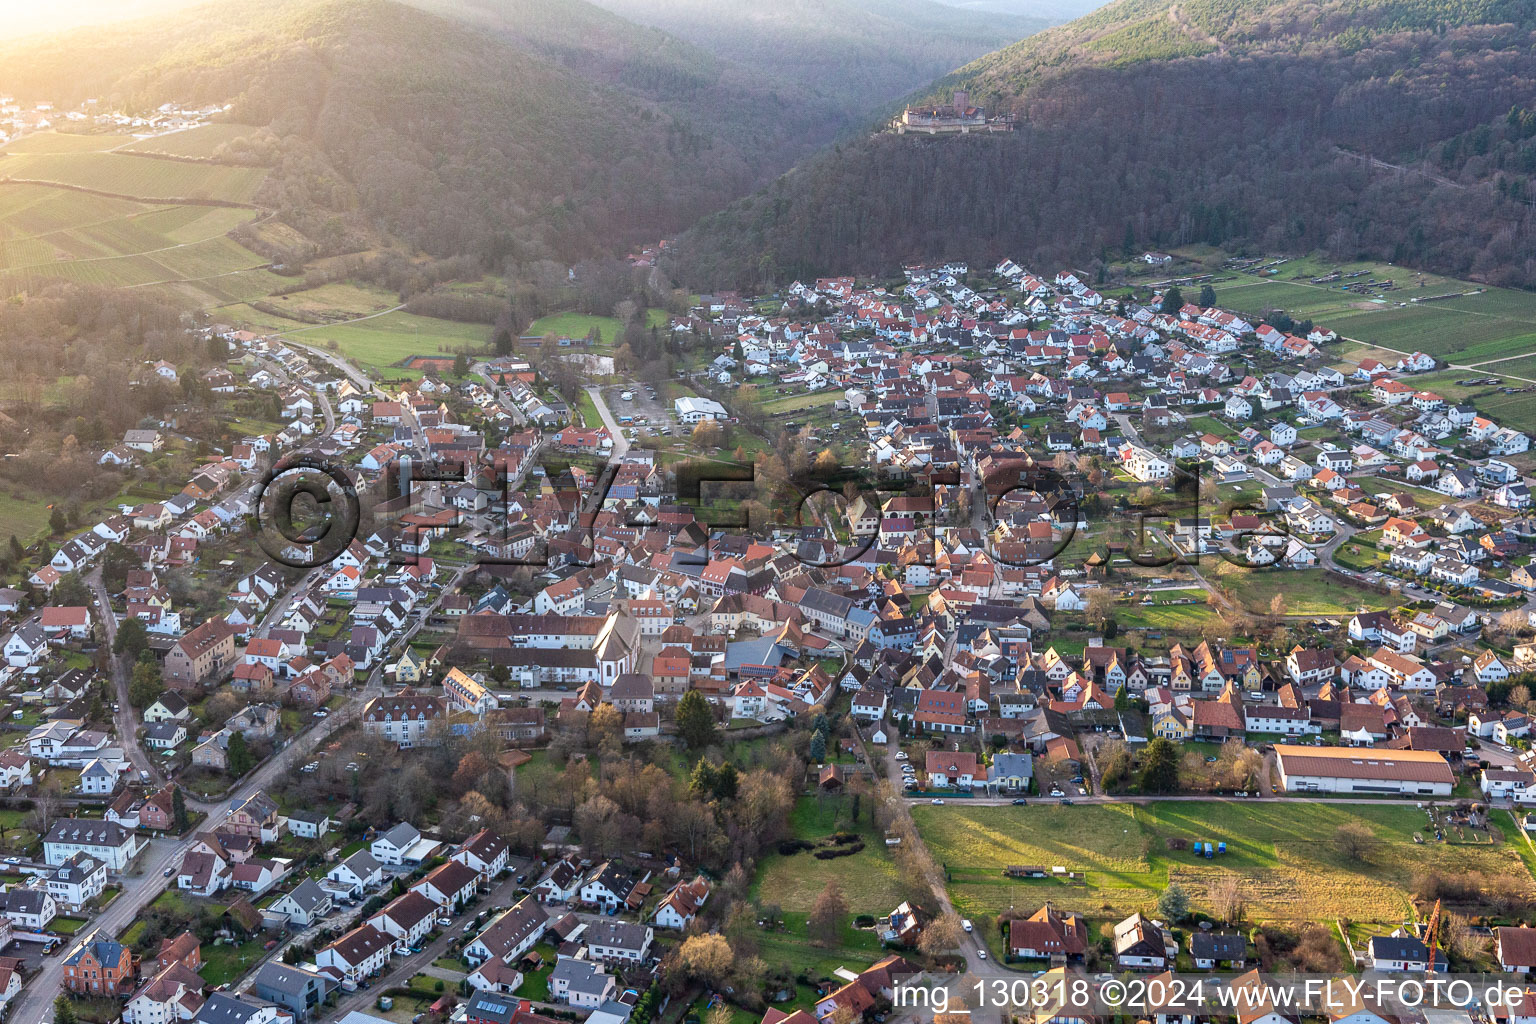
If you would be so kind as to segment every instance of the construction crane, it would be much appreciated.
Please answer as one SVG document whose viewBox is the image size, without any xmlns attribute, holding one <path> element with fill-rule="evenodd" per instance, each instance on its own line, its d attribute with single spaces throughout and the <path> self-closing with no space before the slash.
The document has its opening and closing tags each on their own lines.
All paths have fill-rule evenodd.
<svg viewBox="0 0 1536 1024">
<path fill-rule="evenodd" d="M 1427 974 L 1436 974 L 1438 933 L 1441 919 L 1441 900 L 1437 899 L 1430 914 L 1425 931 L 1425 942 L 1428 952 Z"/>
</svg>

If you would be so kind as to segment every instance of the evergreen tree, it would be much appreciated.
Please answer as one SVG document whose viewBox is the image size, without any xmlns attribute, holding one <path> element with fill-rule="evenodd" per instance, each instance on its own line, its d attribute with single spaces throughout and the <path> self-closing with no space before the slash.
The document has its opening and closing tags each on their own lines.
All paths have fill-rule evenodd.
<svg viewBox="0 0 1536 1024">
<path fill-rule="evenodd" d="M 827 749 L 826 739 L 823 733 L 818 731 L 813 734 L 809 749 L 809 756 L 811 761 L 819 764 L 825 761 Z"/>
<path fill-rule="evenodd" d="M 1159 308 L 1160 312 L 1166 314 L 1175 314 L 1182 308 L 1184 301 L 1181 291 L 1178 287 L 1174 286 L 1168 288 L 1164 293 Z"/>
<path fill-rule="evenodd" d="M 737 796 L 739 781 L 739 773 L 734 765 L 728 762 L 719 767 L 715 774 L 713 790 L 716 797 L 722 800 L 732 800 Z"/>
<path fill-rule="evenodd" d="M 703 797 L 713 793 L 716 785 L 716 769 L 707 759 L 701 758 L 696 764 L 690 778 L 689 790 L 691 795 L 698 797 Z"/>
<path fill-rule="evenodd" d="M 1144 754 L 1143 766 L 1140 777 L 1140 788 L 1145 793 L 1168 793 L 1177 789 L 1179 781 L 1179 766 L 1180 754 L 1177 746 L 1166 738 L 1157 737 L 1148 744 Z"/>
<path fill-rule="evenodd" d="M 133 668 L 128 691 L 129 701 L 132 706 L 142 709 L 153 703 L 164 691 L 160 670 L 153 660 L 146 661 L 140 660 Z"/>
<path fill-rule="evenodd" d="M 16 536 L 12 534 L 9 539 L 9 547 L 13 561 L 19 563 L 25 558 L 25 549 Z"/>
<path fill-rule="evenodd" d="M 1157 910 L 1159 915 L 1170 924 L 1176 924 L 1188 916 L 1189 908 L 1189 899 L 1187 894 L 1177 882 L 1171 882 L 1158 899 Z"/>
<path fill-rule="evenodd" d="M 236 776 L 242 776 L 254 766 L 254 757 L 242 733 L 235 730 L 229 737 L 226 753 L 229 774 Z"/>
<path fill-rule="evenodd" d="M 183 792 L 177 785 L 173 790 L 172 804 L 174 825 L 178 833 L 184 833 L 190 825 L 190 821 Z"/>
<path fill-rule="evenodd" d="M 57 535 L 62 533 L 66 530 L 68 525 L 66 515 L 63 508 L 56 504 L 50 515 L 49 522 L 50 530 L 52 534 Z"/>
<path fill-rule="evenodd" d="M 703 749 L 715 740 L 716 728 L 713 712 L 706 698 L 698 690 L 690 690 L 679 700 L 676 711 L 676 723 L 679 735 L 690 749 Z"/>
<path fill-rule="evenodd" d="M 140 618 L 126 618 L 118 627 L 113 646 L 114 653 L 128 657 L 136 661 L 148 647 L 148 640 L 146 627 Z"/>
<path fill-rule="evenodd" d="M 1204 308 L 1209 308 L 1215 306 L 1217 301 L 1217 297 L 1214 287 L 1209 284 L 1203 284 L 1200 290 L 1198 303 Z"/>
<path fill-rule="evenodd" d="M 79 1019 L 74 1009 L 73 1004 L 68 996 L 61 994 L 54 1000 L 54 1024 L 79 1024 Z"/>
</svg>

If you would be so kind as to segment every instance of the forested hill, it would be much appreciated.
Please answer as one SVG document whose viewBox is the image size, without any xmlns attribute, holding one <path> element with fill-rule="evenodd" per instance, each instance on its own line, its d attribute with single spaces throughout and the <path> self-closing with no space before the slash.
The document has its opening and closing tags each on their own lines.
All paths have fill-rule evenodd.
<svg viewBox="0 0 1536 1024">
<path fill-rule="evenodd" d="M 755 195 L 705 220 L 681 239 L 676 271 L 693 286 L 750 285 L 819 273 L 889 270 L 904 260 L 934 257 L 1064 259 L 1080 266 L 1092 255 L 1202 241 L 1292 251 L 1322 247 L 1341 257 L 1372 255 L 1502 284 L 1536 285 L 1531 176 L 1536 173 L 1536 4 L 1514 0 L 1124 0 L 977 60 L 934 84 L 921 98 L 945 99 L 955 87 L 969 89 L 972 101 L 1017 112 L 1021 127 L 1013 135 L 984 137 L 877 136 L 825 151 Z"/>
<path fill-rule="evenodd" d="M 1012 43 L 1065 18 L 965 10 L 944 5 L 937 0 L 689 0 L 594 0 L 597 4 L 634 22 L 654 26 L 729 60 L 760 70 L 786 90 L 809 92 L 830 102 L 849 123 L 864 124 L 875 107 L 899 99 L 973 58 Z M 1051 8 L 1050 0 L 1041 0 L 1041 8 Z"/>
<path fill-rule="evenodd" d="M 379 0 L 224 0 L 148 21 L 78 31 L 0 48 L 7 93 L 69 105 L 94 96 L 106 105 L 145 111 L 161 104 L 231 103 L 228 119 L 253 128 L 214 158 L 273 167 L 258 200 L 314 243 L 304 256 L 335 254 L 397 241 L 436 256 L 468 256 L 493 265 L 499 258 L 571 260 L 672 233 L 749 190 L 832 138 L 840 123 L 835 106 L 809 92 L 797 93 L 655 29 L 638 26 L 580 0 L 421 0 L 415 5 Z"/>
</svg>

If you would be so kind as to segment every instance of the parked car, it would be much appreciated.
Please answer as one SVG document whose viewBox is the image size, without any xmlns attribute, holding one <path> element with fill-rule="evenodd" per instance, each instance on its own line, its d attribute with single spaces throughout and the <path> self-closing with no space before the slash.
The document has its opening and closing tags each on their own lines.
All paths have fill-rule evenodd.
<svg viewBox="0 0 1536 1024">
<path fill-rule="evenodd" d="M 934 798 L 929 802 L 933 805 L 944 805 L 946 801 L 942 798 Z"/>
</svg>

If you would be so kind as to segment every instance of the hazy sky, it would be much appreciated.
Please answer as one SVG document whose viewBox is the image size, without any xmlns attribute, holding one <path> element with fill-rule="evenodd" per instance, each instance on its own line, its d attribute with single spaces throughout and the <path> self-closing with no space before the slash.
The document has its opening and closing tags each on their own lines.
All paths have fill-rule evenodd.
<svg viewBox="0 0 1536 1024">
<path fill-rule="evenodd" d="M 51 0 L 45 3 L 34 0 L 0 0 L 0 25 L 6 39 L 44 32 L 49 32 L 93 24 L 124 20 L 195 5 L 203 0 Z"/>
</svg>

